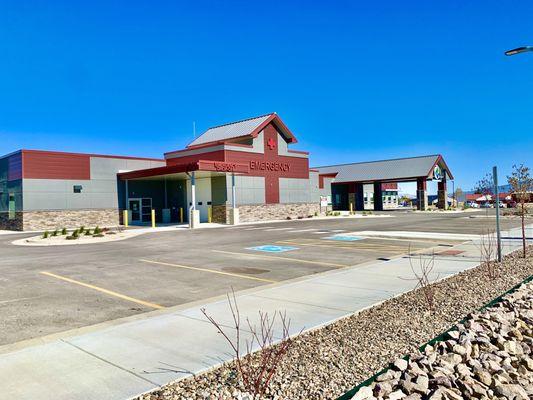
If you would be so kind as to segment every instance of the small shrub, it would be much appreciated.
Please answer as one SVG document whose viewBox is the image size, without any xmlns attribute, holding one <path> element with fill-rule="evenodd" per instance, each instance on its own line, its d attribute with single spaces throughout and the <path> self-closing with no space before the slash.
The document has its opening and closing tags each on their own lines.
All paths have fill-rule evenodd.
<svg viewBox="0 0 533 400">
<path fill-rule="evenodd" d="M 56 229 L 52 232 L 51 236 L 55 236 L 54 237 L 58 236 L 58 232 L 59 233 L 57 229 Z"/>
<path fill-rule="evenodd" d="M 61 235 L 66 235 L 67 233 L 67 232 L 66 228 L 62 228 L 61 233 Z"/>
<path fill-rule="evenodd" d="M 363 216 L 366 216 L 367 214 L 366 210 L 365 212 L 364 210 L 362 213 Z"/>
<path fill-rule="evenodd" d="M 91 235 L 91 231 L 90 229 L 86 229 L 84 233 L 86 235 L 84 236 L 89 236 Z"/>
<path fill-rule="evenodd" d="M 79 234 L 83 234 L 85 230 L 85 228 L 86 227 L 82 226 L 78 229 Z"/>
<path fill-rule="evenodd" d="M 76 238 L 80 237 L 79 236 L 79 234 L 78 230 L 75 230 L 73 231 L 71 236 L 75 237 Z"/>
<path fill-rule="evenodd" d="M 99 234 L 94 234 L 91 236 L 96 237 L 104 237 L 104 234 L 102 233 L 97 233 Z"/>
<path fill-rule="evenodd" d="M 313 218 L 313 215 L 308 215 L 307 218 Z"/>
<path fill-rule="evenodd" d="M 76 240 L 80 237 L 79 236 L 69 235 L 68 237 L 67 235 L 65 239 L 68 240 Z"/>
<path fill-rule="evenodd" d="M 301 216 L 296 217 L 299 219 L 303 219 L 305 217 Z"/>
<path fill-rule="evenodd" d="M 49 232 L 47 231 L 46 230 L 43 234 L 42 238 L 45 239 L 47 239 L 49 236 Z"/>
<path fill-rule="evenodd" d="M 102 229 L 100 228 L 98 227 L 100 226 L 96 226 L 94 229 L 94 235 L 100 234 L 102 233 Z"/>
<path fill-rule="evenodd" d="M 288 220 L 292 220 L 292 217 L 288 216 L 285 218 Z"/>
</svg>

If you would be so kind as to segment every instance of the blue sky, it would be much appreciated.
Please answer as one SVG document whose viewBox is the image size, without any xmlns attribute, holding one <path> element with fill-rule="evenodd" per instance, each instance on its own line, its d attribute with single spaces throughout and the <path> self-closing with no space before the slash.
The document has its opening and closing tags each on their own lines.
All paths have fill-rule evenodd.
<svg viewBox="0 0 533 400">
<path fill-rule="evenodd" d="M 533 3 L 529 1 L 403 1 L 257 2 L 147 1 L 109 2 L 0 1 L 0 154 L 26 148 L 160 157 L 166 151 L 181 148 L 192 139 L 192 121 L 200 133 L 209 126 L 276 111 L 299 138 L 298 149 L 311 151 L 313 165 L 319 165 L 438 153 L 442 153 L 456 177 L 456 185 L 468 189 L 495 164 L 499 166 L 503 180 L 513 163 L 523 162 L 533 167 L 533 53 L 512 57 L 502 56 L 505 49 L 533 42 Z"/>
</svg>

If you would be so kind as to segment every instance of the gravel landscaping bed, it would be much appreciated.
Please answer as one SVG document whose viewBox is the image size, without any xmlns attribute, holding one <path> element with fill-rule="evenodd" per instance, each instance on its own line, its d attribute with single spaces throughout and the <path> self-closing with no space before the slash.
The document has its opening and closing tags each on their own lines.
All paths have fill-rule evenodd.
<svg viewBox="0 0 533 400">
<path fill-rule="evenodd" d="M 430 399 L 435 400 L 458 400 L 462 398 L 524 400 L 533 399 L 533 282 L 530 281 L 512 293 L 505 296 L 501 301 L 481 312 L 475 313 L 446 334 L 447 340 L 426 346 L 423 350 L 412 353 L 408 359 L 397 359 L 387 371 L 376 378 L 375 382 L 358 390 L 351 400 L 397 399 L 414 400 Z"/>
<path fill-rule="evenodd" d="M 335 399 L 377 372 L 399 357 L 416 351 L 420 346 L 448 329 L 469 314 L 533 274 L 533 258 L 522 259 L 516 251 L 505 258 L 498 270 L 498 276 L 494 279 L 489 278 L 489 272 L 485 266 L 480 266 L 434 284 L 435 292 L 435 311 L 427 312 L 427 304 L 421 290 L 410 292 L 316 330 L 308 332 L 295 339 L 293 345 L 274 376 L 265 399 Z M 223 399 L 246 398 L 241 395 L 242 387 L 238 381 L 234 363 L 228 363 L 204 374 L 178 381 L 152 393 L 141 396 L 140 400 L 202 399 Z M 260 354 L 254 356 L 259 359 Z"/>
</svg>

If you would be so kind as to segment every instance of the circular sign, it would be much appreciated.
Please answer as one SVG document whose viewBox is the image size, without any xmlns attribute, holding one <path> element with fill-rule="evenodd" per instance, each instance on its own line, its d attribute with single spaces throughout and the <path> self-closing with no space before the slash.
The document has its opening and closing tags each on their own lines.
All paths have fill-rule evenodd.
<svg viewBox="0 0 533 400">
<path fill-rule="evenodd" d="M 443 177 L 442 171 L 440 167 L 437 165 L 435 165 L 433 172 L 433 179 L 436 180 L 441 180 Z"/>
</svg>

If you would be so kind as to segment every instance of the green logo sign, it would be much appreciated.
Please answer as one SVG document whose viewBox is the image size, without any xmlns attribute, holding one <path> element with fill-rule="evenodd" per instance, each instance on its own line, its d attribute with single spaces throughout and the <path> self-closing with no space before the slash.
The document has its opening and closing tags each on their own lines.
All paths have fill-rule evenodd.
<svg viewBox="0 0 533 400">
<path fill-rule="evenodd" d="M 437 164 L 434 168 L 433 173 L 433 179 L 436 180 L 440 180 L 443 178 L 443 174 L 441 169 Z"/>
</svg>

